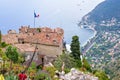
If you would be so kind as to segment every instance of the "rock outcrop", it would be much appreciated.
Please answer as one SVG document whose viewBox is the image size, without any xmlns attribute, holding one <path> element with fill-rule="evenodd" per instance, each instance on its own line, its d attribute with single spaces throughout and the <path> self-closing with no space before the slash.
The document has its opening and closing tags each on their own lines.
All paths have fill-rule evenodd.
<svg viewBox="0 0 120 80">
<path fill-rule="evenodd" d="M 86 74 L 74 68 L 72 68 L 70 72 L 66 74 L 63 73 L 65 72 L 61 72 L 59 73 L 60 75 L 59 76 L 60 80 L 98 80 L 98 77 L 96 77 L 90 74 Z"/>
</svg>

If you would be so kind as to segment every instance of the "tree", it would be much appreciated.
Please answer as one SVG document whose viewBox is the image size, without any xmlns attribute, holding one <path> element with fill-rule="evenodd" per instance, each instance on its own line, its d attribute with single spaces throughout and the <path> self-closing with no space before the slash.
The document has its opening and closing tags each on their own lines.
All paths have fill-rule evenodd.
<svg viewBox="0 0 120 80">
<path fill-rule="evenodd" d="M 4 42 L 1 42 L 0 44 L 0 48 L 4 48 L 9 45 Z"/>
<path fill-rule="evenodd" d="M 79 61 L 80 57 L 80 46 L 79 37 L 75 35 L 75 36 L 72 37 L 71 50 L 71 55 L 72 55 L 74 59 L 78 59 Z"/>
<path fill-rule="evenodd" d="M 23 64 L 25 61 L 25 57 L 26 57 L 25 53 L 19 53 L 18 58 L 18 63 Z"/>
<path fill-rule="evenodd" d="M 10 66 L 10 70 L 12 67 L 12 61 L 14 63 L 18 61 L 18 53 L 16 48 L 11 46 L 8 46 L 5 53 L 8 58 L 9 58 L 11 62 Z"/>
<path fill-rule="evenodd" d="M 71 50 L 71 54 L 72 56 L 75 60 L 77 66 L 75 67 L 81 67 L 82 63 L 81 64 L 80 54 L 81 56 L 80 50 L 80 46 L 79 37 L 75 35 L 75 36 L 72 37 Z"/>
<path fill-rule="evenodd" d="M 2 66 L 4 70 L 6 60 L 8 60 L 7 56 L 5 54 L 1 48 L 0 49 L 0 58 L 1 58 L 3 62 L 3 66 Z"/>
<path fill-rule="evenodd" d="M 0 47 L 0 57 L 4 56 L 3 55 L 3 51 Z"/>
<path fill-rule="evenodd" d="M 57 58 L 54 62 L 55 63 L 53 63 L 56 69 L 60 71 L 62 71 L 61 68 L 63 64 L 64 61 L 65 65 L 64 68 L 66 69 L 64 69 L 66 73 L 70 71 L 70 69 L 76 66 L 75 59 L 68 54 L 70 53 L 64 53 L 58 57 Z"/>
<path fill-rule="evenodd" d="M 0 29 L 0 48 L 5 48 L 5 47 L 9 45 L 4 42 L 2 42 L 2 34 Z"/>
</svg>

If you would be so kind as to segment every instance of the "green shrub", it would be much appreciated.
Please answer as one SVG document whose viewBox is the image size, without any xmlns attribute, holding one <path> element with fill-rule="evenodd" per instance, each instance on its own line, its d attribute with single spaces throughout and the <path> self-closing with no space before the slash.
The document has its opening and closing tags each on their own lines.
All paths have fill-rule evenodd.
<svg viewBox="0 0 120 80">
<path fill-rule="evenodd" d="M 53 63 L 56 69 L 60 71 L 61 71 L 61 68 L 63 64 L 64 61 L 65 65 L 64 69 L 68 69 L 69 70 L 77 65 L 76 64 L 76 63 L 74 58 L 69 55 L 69 53 L 64 53 L 56 59 L 54 63 Z"/>
<path fill-rule="evenodd" d="M 11 73 L 9 75 L 5 76 L 5 80 L 18 80 L 18 77 L 14 75 Z"/>
<path fill-rule="evenodd" d="M 83 62 L 82 68 L 83 66 L 87 71 L 91 72 L 92 71 L 91 68 L 90 64 L 88 62 L 85 58 L 84 56 L 82 63 Z"/>
<path fill-rule="evenodd" d="M 99 79 L 100 80 L 109 80 L 108 76 L 104 73 L 106 72 L 100 71 L 96 71 L 98 70 L 94 71 L 94 75 L 98 77 Z"/>
<path fill-rule="evenodd" d="M 69 73 L 70 71 L 70 69 L 66 68 L 64 69 L 65 73 Z"/>
<path fill-rule="evenodd" d="M 36 63 L 34 62 L 32 62 L 31 67 L 32 69 L 36 69 Z"/>
<path fill-rule="evenodd" d="M 5 47 L 9 45 L 4 42 L 1 42 L 0 47 L 4 48 Z"/>
<path fill-rule="evenodd" d="M 50 75 L 52 79 L 53 78 L 55 74 L 55 70 L 57 70 L 53 67 L 46 67 L 45 71 L 46 70 Z"/>
<path fill-rule="evenodd" d="M 74 67 L 79 68 L 82 66 L 81 60 L 77 59 L 75 60 L 76 66 Z"/>
<path fill-rule="evenodd" d="M 51 80 L 48 75 L 49 74 L 43 73 L 41 73 L 35 76 L 35 80 Z"/>
</svg>

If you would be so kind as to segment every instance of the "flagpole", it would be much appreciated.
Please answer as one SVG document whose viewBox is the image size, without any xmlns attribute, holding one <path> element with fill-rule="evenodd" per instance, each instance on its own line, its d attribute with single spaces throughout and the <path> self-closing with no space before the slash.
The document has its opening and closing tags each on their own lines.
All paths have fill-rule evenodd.
<svg viewBox="0 0 120 80">
<path fill-rule="evenodd" d="M 35 16 L 34 18 L 34 29 L 35 27 Z"/>
<path fill-rule="evenodd" d="M 36 24 L 35 20 L 37 20 L 35 18 L 38 18 L 39 16 L 39 14 L 36 14 L 34 9 L 34 28 L 35 28 Z"/>
<path fill-rule="evenodd" d="M 35 27 L 35 9 L 34 11 L 34 29 Z"/>
</svg>

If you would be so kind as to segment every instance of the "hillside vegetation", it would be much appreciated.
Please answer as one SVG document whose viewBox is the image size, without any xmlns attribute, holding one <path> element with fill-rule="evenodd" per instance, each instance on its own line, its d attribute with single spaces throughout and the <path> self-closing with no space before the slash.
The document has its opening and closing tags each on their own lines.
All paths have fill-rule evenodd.
<svg viewBox="0 0 120 80">
<path fill-rule="evenodd" d="M 93 44 L 93 45 L 86 54 L 86 56 L 88 60 L 91 64 L 93 68 L 101 69 L 103 70 L 110 76 L 111 80 L 120 80 L 120 62 L 120 30 L 120 0 L 106 0 L 100 4 L 93 10 L 82 18 L 82 20 L 79 24 L 79 26 L 83 26 L 84 27 L 88 26 L 88 28 L 93 28 L 97 31 L 96 38 L 95 37 L 94 41 L 91 41 L 88 43 Z M 91 42 L 93 43 L 90 43 Z"/>
</svg>

